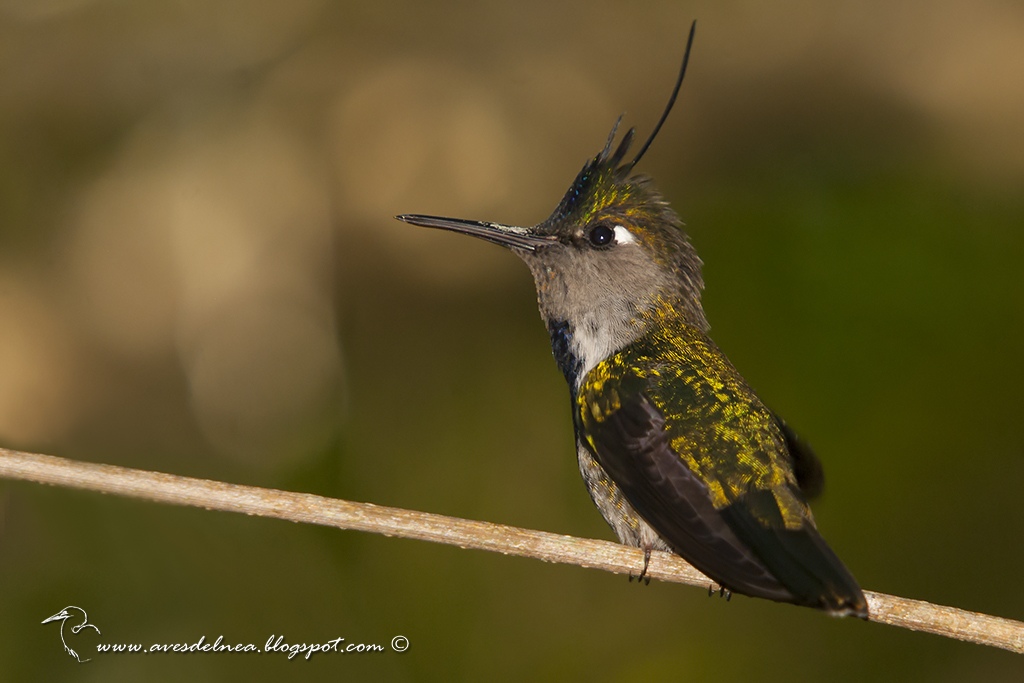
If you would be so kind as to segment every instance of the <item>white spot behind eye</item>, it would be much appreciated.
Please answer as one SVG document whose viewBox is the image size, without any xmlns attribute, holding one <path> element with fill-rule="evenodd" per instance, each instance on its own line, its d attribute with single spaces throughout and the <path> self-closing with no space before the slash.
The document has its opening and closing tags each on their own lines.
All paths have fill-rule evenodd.
<svg viewBox="0 0 1024 683">
<path fill-rule="evenodd" d="M 613 230 L 615 238 L 616 244 L 624 244 L 636 242 L 634 235 L 622 225 L 616 225 Z"/>
</svg>

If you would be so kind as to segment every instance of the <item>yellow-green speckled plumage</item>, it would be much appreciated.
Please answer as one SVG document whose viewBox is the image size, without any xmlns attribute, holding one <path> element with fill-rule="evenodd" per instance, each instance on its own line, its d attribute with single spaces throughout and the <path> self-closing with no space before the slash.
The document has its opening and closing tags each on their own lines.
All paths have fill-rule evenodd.
<svg viewBox="0 0 1024 683">
<path fill-rule="evenodd" d="M 603 421 L 622 406 L 621 388 L 627 395 L 639 388 L 664 415 L 672 447 L 684 464 L 707 486 L 709 498 L 716 509 L 723 508 L 751 489 L 771 490 L 786 528 L 798 528 L 812 515 L 806 503 L 792 493 L 797 483 L 785 450 L 783 435 L 773 416 L 707 335 L 679 320 L 675 325 L 661 326 L 596 366 L 586 377 L 575 402 L 586 435 L 599 430 Z"/>
<path fill-rule="evenodd" d="M 796 437 L 760 400 L 718 348 L 704 333 L 681 318 L 664 318 L 647 333 L 598 364 L 585 375 L 574 398 L 576 429 L 582 447 L 593 459 L 593 476 L 584 475 L 596 503 L 623 541 L 651 548 L 665 547 L 680 554 L 727 589 L 751 595 L 811 605 L 839 613 L 863 613 L 867 606 L 853 578 L 819 535 L 795 472 Z"/>
</svg>

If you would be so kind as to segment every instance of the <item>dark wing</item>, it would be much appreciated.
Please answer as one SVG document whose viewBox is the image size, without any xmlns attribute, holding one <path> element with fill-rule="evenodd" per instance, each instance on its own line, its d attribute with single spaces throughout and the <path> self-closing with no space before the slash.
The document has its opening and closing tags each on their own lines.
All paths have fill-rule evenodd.
<svg viewBox="0 0 1024 683">
<path fill-rule="evenodd" d="M 579 392 L 577 417 L 595 458 L 646 522 L 679 554 L 718 583 L 735 592 L 844 613 L 866 614 L 866 603 L 858 585 L 818 533 L 796 483 L 783 434 L 770 413 L 706 337 L 684 340 L 678 336 L 668 337 L 675 350 L 652 345 L 621 353 L 593 369 Z"/>
<path fill-rule="evenodd" d="M 715 581 L 732 591 L 779 601 L 793 601 L 793 596 L 735 534 L 720 512 L 714 509 L 706 485 L 695 476 L 672 449 L 663 416 L 649 401 L 639 400 L 624 403 L 593 430 L 588 424 L 589 445 L 596 459 L 641 516 L 673 550 Z"/>
</svg>

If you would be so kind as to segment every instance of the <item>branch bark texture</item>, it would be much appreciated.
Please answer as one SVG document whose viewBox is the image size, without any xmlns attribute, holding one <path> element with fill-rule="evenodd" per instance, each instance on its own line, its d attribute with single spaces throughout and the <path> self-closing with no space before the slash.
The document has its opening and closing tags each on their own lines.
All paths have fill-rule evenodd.
<svg viewBox="0 0 1024 683">
<path fill-rule="evenodd" d="M 440 543 L 598 569 L 629 575 L 644 563 L 642 550 L 607 541 L 574 537 L 452 517 L 305 494 L 233 484 L 73 460 L 0 448 L 0 477 L 137 498 L 150 501 L 240 513 Z M 865 590 L 872 621 L 1009 650 L 1024 655 L 1024 623 L 1008 619 Z M 647 574 L 653 579 L 688 584 L 706 589 L 714 583 L 677 555 L 654 551 Z"/>
</svg>

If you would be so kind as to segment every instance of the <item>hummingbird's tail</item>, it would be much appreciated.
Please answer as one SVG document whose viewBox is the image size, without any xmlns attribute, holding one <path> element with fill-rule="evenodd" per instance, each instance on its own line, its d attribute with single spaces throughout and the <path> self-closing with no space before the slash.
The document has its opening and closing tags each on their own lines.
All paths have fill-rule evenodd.
<svg viewBox="0 0 1024 683">
<path fill-rule="evenodd" d="M 821 609 L 838 616 L 855 616 L 866 619 L 868 615 L 868 605 L 863 593 L 853 576 L 828 545 L 809 519 L 800 528 L 792 529 L 781 526 L 766 527 L 750 512 L 750 508 L 774 507 L 776 502 L 752 500 L 761 497 L 772 497 L 771 491 L 752 491 L 741 497 L 742 503 L 726 506 L 719 512 L 737 536 L 754 553 L 765 567 L 788 591 L 792 597 L 788 602 Z M 737 592 L 747 592 L 740 588 Z"/>
</svg>

